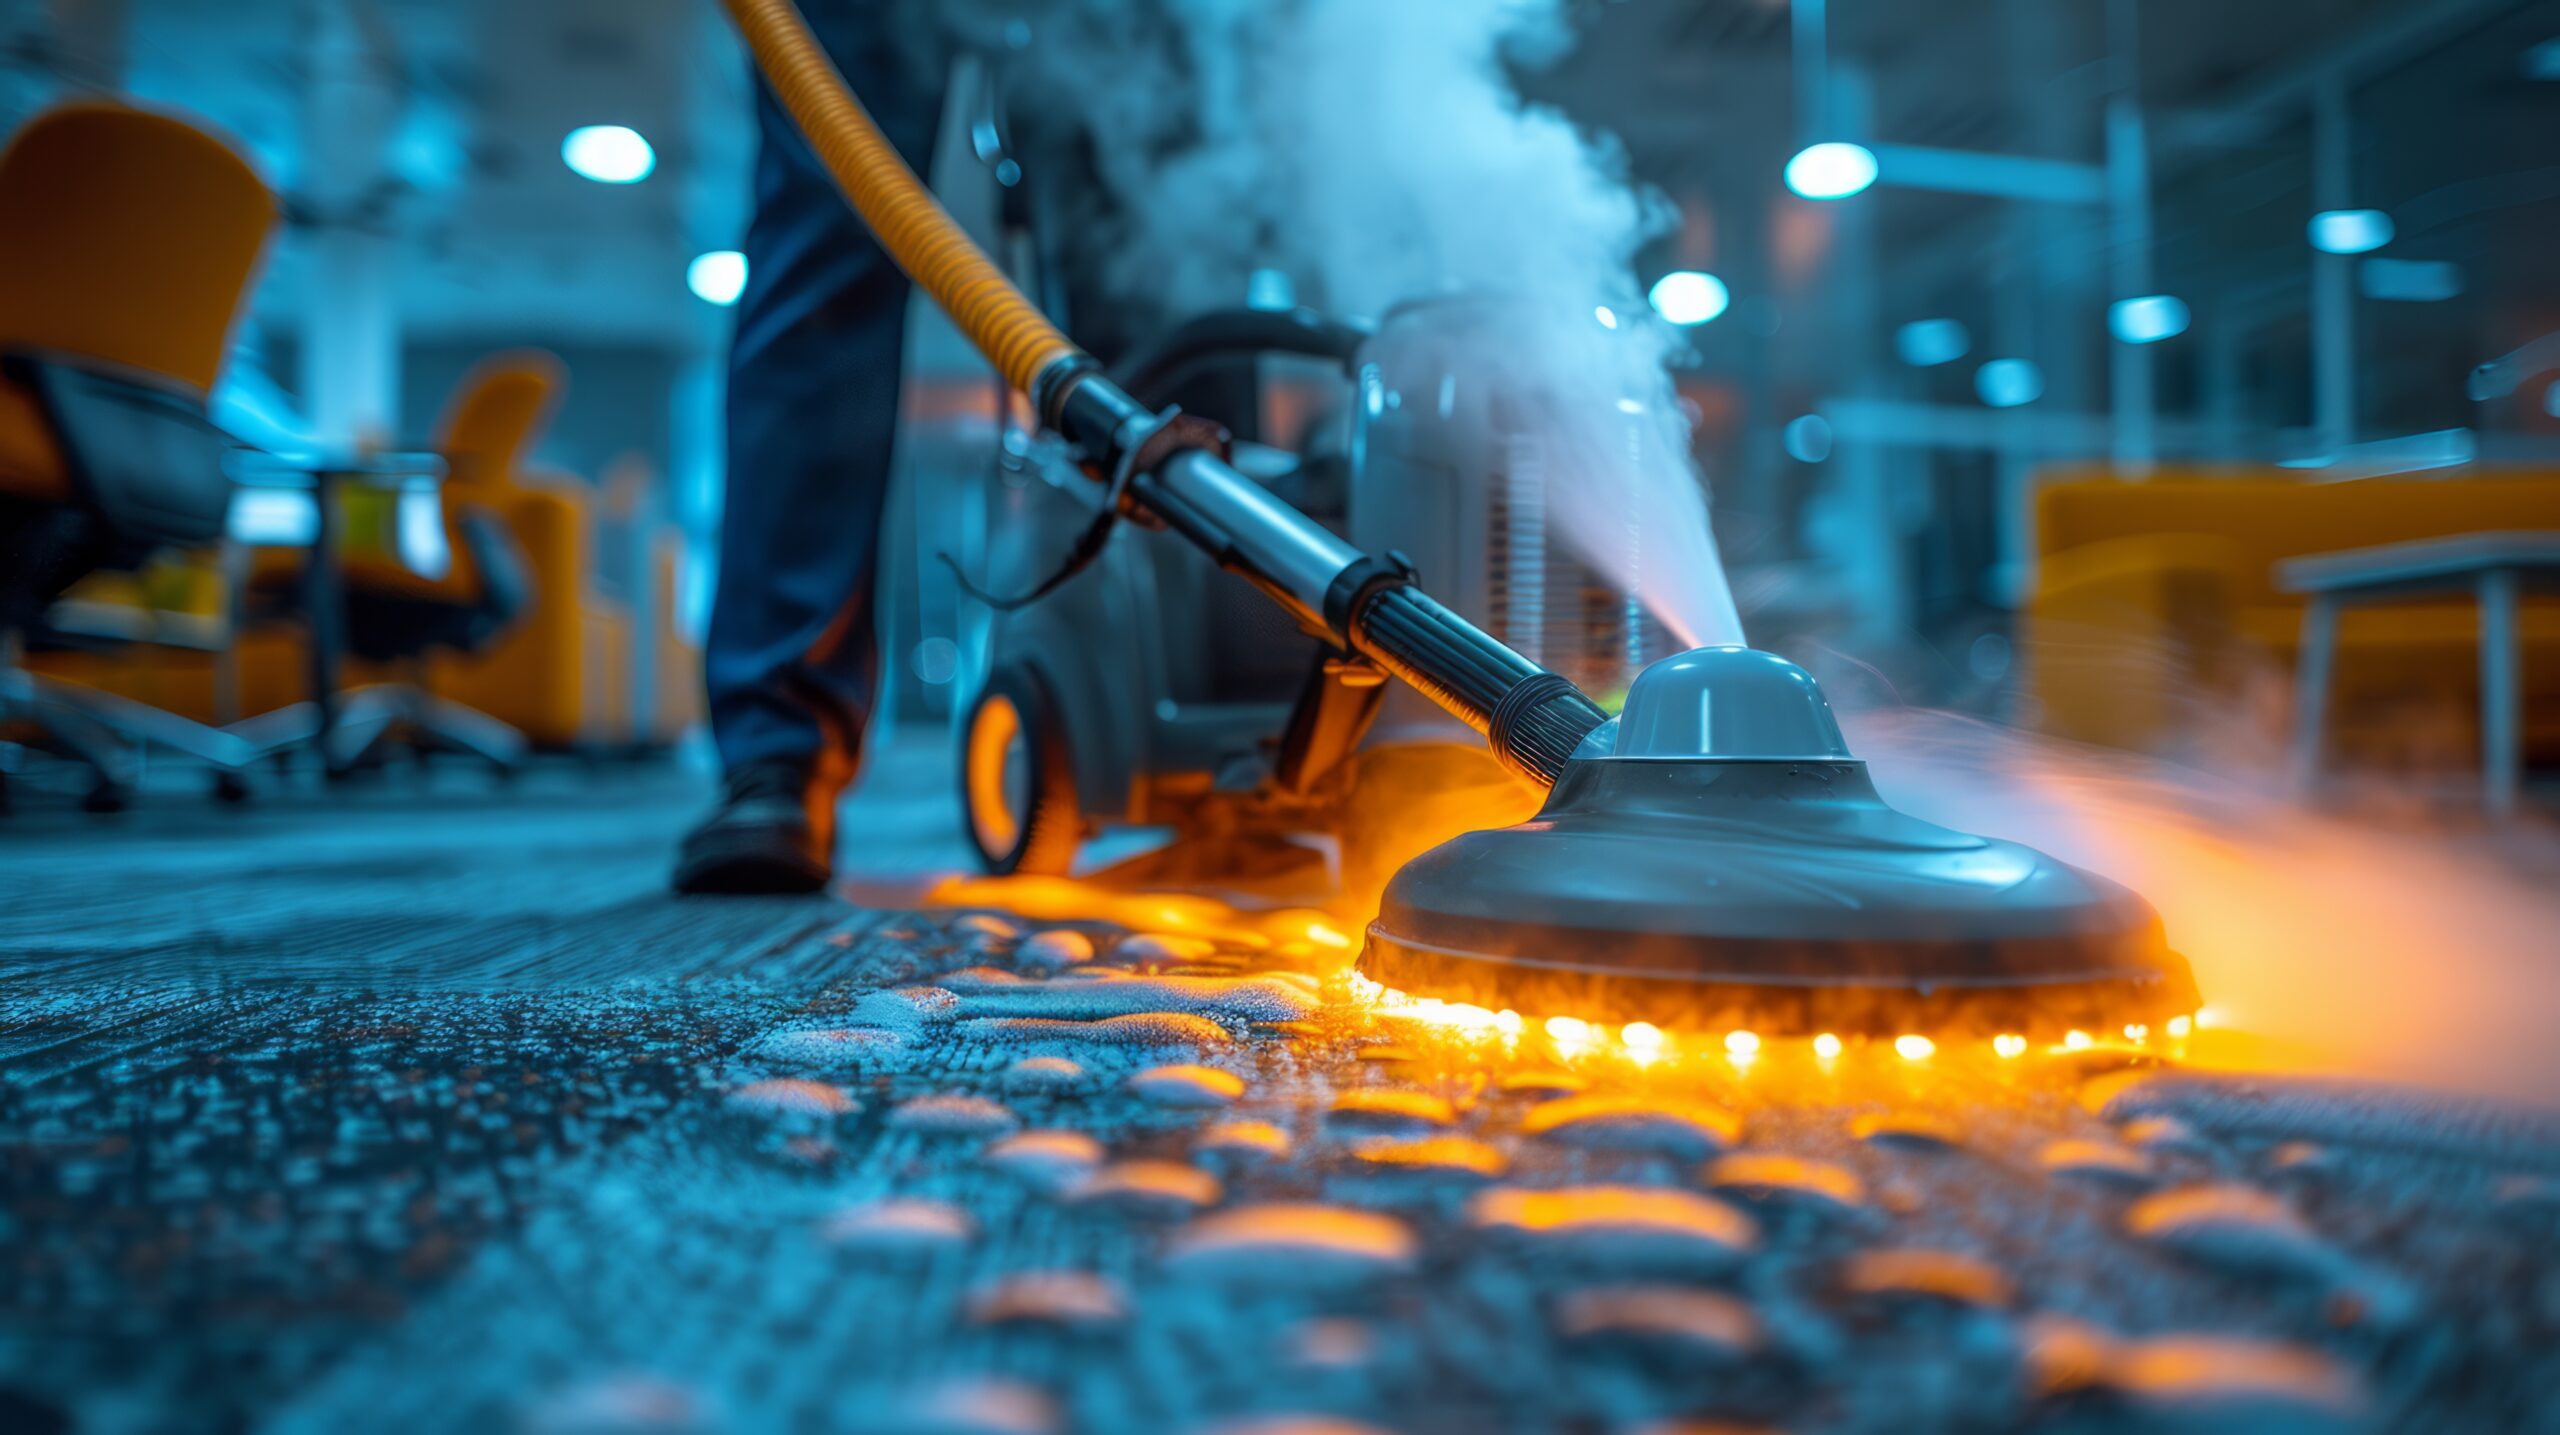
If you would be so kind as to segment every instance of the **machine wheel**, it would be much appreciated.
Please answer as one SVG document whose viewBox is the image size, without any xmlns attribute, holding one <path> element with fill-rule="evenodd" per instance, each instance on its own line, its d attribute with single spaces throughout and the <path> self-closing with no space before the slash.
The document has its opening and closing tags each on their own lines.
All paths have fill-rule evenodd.
<svg viewBox="0 0 2560 1435">
<path fill-rule="evenodd" d="M 1042 682 L 1030 670 L 1008 667 L 992 674 L 969 714 L 961 745 L 963 824 L 986 869 L 993 874 L 1065 875 L 1070 868 L 1081 837 L 1082 821 L 1066 733 Z"/>
</svg>

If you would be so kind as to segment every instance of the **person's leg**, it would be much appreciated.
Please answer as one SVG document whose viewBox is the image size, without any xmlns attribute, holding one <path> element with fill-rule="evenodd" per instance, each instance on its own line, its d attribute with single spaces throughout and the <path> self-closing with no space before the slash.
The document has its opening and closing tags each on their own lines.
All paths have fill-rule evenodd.
<svg viewBox="0 0 2560 1435">
<path fill-rule="evenodd" d="M 749 274 L 736 314 L 729 373 L 726 500 L 715 601 L 704 653 L 709 719 L 731 790 L 721 809 L 688 837 L 674 877 L 679 888 L 700 891 L 810 890 L 825 882 L 832 854 L 834 805 L 855 772 L 877 682 L 874 589 L 879 528 L 890 477 L 908 285 L 845 202 L 787 113 L 758 79 L 760 145 L 753 217 L 743 247 Z M 905 51 L 877 20 L 881 6 L 808 5 L 814 30 L 889 138 L 920 171 L 929 162 L 944 84 L 938 65 Z"/>
</svg>

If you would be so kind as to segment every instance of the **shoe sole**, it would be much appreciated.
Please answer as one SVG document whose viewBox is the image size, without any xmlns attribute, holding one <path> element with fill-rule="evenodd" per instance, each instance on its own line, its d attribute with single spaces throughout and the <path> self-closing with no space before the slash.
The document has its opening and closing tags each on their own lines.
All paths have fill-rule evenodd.
<svg viewBox="0 0 2560 1435">
<path fill-rule="evenodd" d="M 807 895 L 823 891 L 832 876 L 827 867 L 811 862 L 805 855 L 782 844 L 750 834 L 737 834 L 726 839 L 689 841 L 673 875 L 672 886 L 679 894 L 736 896 Z"/>
</svg>

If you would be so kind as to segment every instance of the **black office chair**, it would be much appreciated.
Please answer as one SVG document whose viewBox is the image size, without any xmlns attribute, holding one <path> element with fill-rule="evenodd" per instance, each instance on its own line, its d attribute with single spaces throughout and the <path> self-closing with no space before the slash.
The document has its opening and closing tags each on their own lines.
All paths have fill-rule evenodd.
<svg viewBox="0 0 2560 1435">
<path fill-rule="evenodd" d="M 111 811 L 130 800 L 140 749 L 171 748 L 233 775 L 251 754 L 236 737 L 137 702 L 26 672 L 20 658 L 48 607 L 75 581 L 101 569 L 133 569 L 164 546 L 204 544 L 222 535 L 233 487 L 223 465 L 231 443 L 206 417 L 206 396 L 218 374 L 229 330 L 276 215 L 274 198 L 250 168 L 221 142 L 177 120 L 117 105 L 80 102 L 29 121 L 0 155 L 0 720 L 92 769 L 88 806 Z"/>
<path fill-rule="evenodd" d="M 322 473 L 323 526 L 309 558 L 298 570 L 273 569 L 250 588 L 253 614 L 298 616 L 311 627 L 315 656 L 313 700 L 232 725 L 263 755 L 317 743 L 330 775 L 342 775 L 399 746 L 418 752 L 451 751 L 479 757 L 504 775 L 520 766 L 530 746 L 523 732 L 494 717 L 433 691 L 425 670 L 431 655 L 484 653 L 535 606 L 534 579 L 527 557 L 502 509 L 511 492 L 514 457 L 547 415 L 561 384 L 557 360 L 502 354 L 466 376 L 433 455 L 446 473 L 434 497 L 447 561 L 440 572 L 421 571 L 400 543 L 399 492 Z M 332 660 L 340 654 L 403 671 L 400 681 L 368 683 L 341 690 Z"/>
</svg>

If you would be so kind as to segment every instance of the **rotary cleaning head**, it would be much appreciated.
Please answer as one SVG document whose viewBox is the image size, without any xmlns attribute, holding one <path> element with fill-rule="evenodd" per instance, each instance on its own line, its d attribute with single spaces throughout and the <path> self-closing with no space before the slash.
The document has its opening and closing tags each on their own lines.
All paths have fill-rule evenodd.
<svg viewBox="0 0 2560 1435">
<path fill-rule="evenodd" d="M 1897 812 L 1882 801 L 1809 674 L 1773 654 L 1728 646 L 1695 650 L 1654 664 L 1631 687 L 1623 711 L 1585 740 L 1533 821 L 1463 835 L 1414 859 L 1389 884 L 1361 960 L 1368 977 L 1411 993 L 1528 1012 L 1764 1031 L 2100 1030 L 2192 1012 L 2197 996 L 2184 961 L 2166 948 L 2158 914 L 2130 890 L 2017 844 L 1952 831 Z"/>
</svg>

